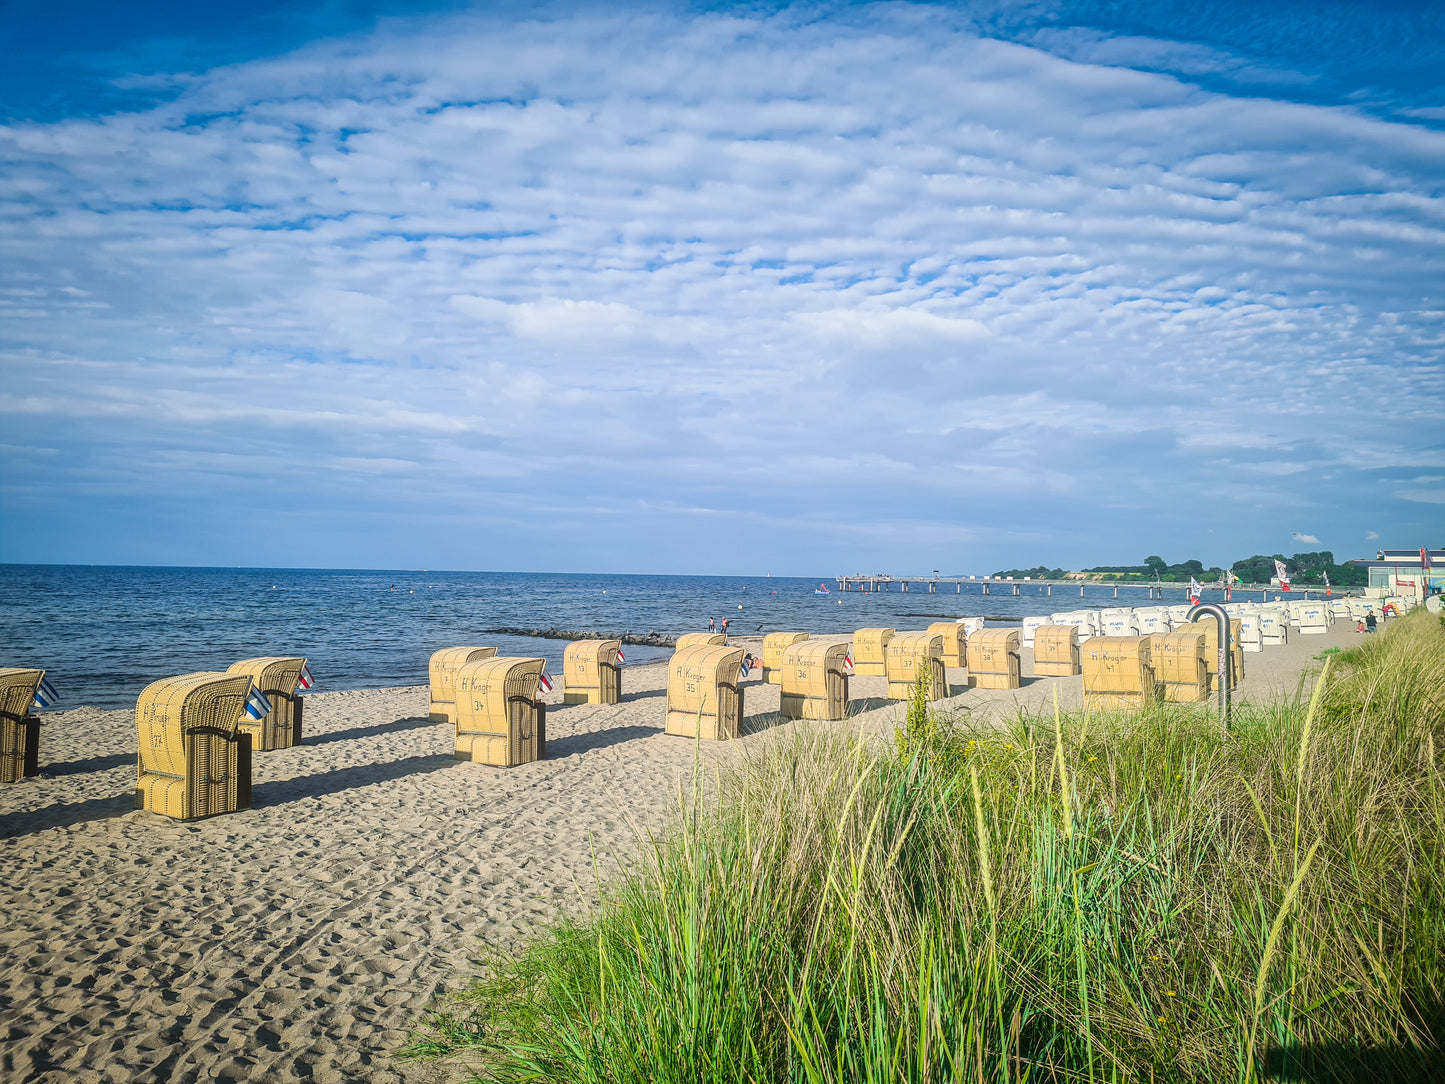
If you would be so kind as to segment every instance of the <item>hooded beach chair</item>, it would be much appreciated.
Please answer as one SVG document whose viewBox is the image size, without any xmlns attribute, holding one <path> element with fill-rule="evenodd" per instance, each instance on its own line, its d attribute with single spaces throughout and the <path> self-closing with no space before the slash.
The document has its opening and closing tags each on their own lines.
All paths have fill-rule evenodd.
<svg viewBox="0 0 1445 1084">
<path fill-rule="evenodd" d="M 783 651 L 781 665 L 780 715 L 786 719 L 804 719 L 834 721 L 846 718 L 849 704 L 849 675 L 846 668 L 849 647 L 847 643 L 801 641 L 788 646 Z"/>
<path fill-rule="evenodd" d="M 481 646 L 457 646 L 438 650 L 431 655 L 429 663 L 429 683 L 430 691 L 429 718 L 431 722 L 454 722 L 455 694 L 455 681 L 458 670 L 468 663 L 497 656 L 496 648 Z"/>
<path fill-rule="evenodd" d="M 743 650 L 722 645 L 699 644 L 678 649 L 669 661 L 666 694 L 665 730 L 667 734 L 707 740 L 721 740 L 739 737 L 744 713 L 741 673 L 745 657 Z"/>
<path fill-rule="evenodd" d="M 594 703 L 599 704 L 618 704 L 621 697 L 621 670 L 618 659 L 622 644 L 619 640 L 612 639 L 574 640 L 565 648 L 563 662 L 564 704 Z"/>
<path fill-rule="evenodd" d="M 180 820 L 192 820 L 249 808 L 251 799 L 251 735 L 239 726 L 253 681 L 248 674 L 200 672 L 160 680 L 146 687 L 137 701 L 136 716 L 139 743 L 136 807 Z"/>
<path fill-rule="evenodd" d="M 501 767 L 511 767 L 545 758 L 545 705 L 537 696 L 547 660 L 541 658 L 493 657 L 466 663 L 455 674 L 455 729 L 454 756 L 458 760 Z"/>
<path fill-rule="evenodd" d="M 36 692 L 45 674 L 45 670 L 28 668 L 0 668 L 0 782 L 9 783 L 36 775 L 38 770 L 39 719 L 29 712 L 36 699 Z"/>
<path fill-rule="evenodd" d="M 258 721 L 244 715 L 239 725 L 241 730 L 251 735 L 253 751 L 268 751 L 301 745 L 304 698 L 297 694 L 297 687 L 307 660 L 302 657 L 259 657 L 239 661 L 228 667 L 227 674 L 246 674 L 271 703 L 271 711 Z"/>
</svg>

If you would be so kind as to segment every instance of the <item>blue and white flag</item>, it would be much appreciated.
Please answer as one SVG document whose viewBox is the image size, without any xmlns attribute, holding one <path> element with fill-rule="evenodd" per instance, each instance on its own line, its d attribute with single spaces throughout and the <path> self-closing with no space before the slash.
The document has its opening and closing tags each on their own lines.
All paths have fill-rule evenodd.
<svg viewBox="0 0 1445 1084">
<path fill-rule="evenodd" d="M 244 711 L 252 720 L 259 721 L 265 718 L 272 710 L 272 704 L 262 691 L 252 684 L 247 695 Z"/>
<path fill-rule="evenodd" d="M 42 677 L 34 694 L 32 708 L 39 710 L 48 709 L 59 700 L 58 694 L 47 678 Z"/>
<path fill-rule="evenodd" d="M 314 679 L 308 665 L 303 663 L 298 680 L 297 688 L 299 692 L 309 691 L 314 686 Z"/>
</svg>

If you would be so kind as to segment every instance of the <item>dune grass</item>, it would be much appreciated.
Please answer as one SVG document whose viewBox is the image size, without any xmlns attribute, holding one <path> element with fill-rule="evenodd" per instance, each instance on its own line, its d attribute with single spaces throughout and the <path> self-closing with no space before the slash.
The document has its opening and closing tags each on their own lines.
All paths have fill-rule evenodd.
<svg viewBox="0 0 1445 1084">
<path fill-rule="evenodd" d="M 741 768 L 683 797 L 675 831 L 647 844 L 643 863 L 615 881 L 588 921 L 561 923 L 517 956 L 492 953 L 474 984 L 431 1016 L 405 1053 L 429 1058 L 463 1052 L 480 1079 L 604 1082 L 1165 1081 L 1420 1081 L 1444 1079 L 1439 1042 L 1445 1034 L 1445 627 L 1423 612 L 1330 659 L 1324 680 L 1287 703 L 1241 709 L 1227 738 L 1204 706 L 1161 707 L 1139 715 L 1024 715 L 1007 731 L 940 716 L 916 699 L 893 742 L 867 741 L 821 729 L 769 742 Z"/>
</svg>

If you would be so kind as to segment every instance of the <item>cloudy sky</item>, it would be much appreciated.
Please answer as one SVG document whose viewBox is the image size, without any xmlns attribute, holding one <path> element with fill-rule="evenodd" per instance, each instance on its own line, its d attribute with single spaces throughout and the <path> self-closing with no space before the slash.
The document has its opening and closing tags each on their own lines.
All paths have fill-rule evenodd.
<svg viewBox="0 0 1445 1084">
<path fill-rule="evenodd" d="M 1149 553 L 1221 563 L 1254 553 L 1331 547 L 1339 558 L 1445 541 L 1445 20 L 1424 6 L 1344 3 L 706 6 L 385 4 L 114 5 L 10 0 L 0 12 L 0 246 L 0 559 L 11 561 L 824 575 L 859 570 L 978 572 L 1011 565 L 1137 562 Z"/>
</svg>

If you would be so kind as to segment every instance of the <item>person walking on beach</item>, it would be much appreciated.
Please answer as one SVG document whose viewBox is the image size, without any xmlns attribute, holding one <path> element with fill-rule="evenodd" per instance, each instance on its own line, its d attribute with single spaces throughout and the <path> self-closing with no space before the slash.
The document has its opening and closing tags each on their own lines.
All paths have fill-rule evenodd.
<svg viewBox="0 0 1445 1084">
<path fill-rule="evenodd" d="M 1376 632 L 1377 622 L 1377 618 L 1372 608 L 1367 613 L 1365 618 L 1366 632 L 1371 633 Z"/>
<path fill-rule="evenodd" d="M 709 617 L 708 628 L 709 633 L 716 633 L 716 619 L 713 617 Z"/>
<path fill-rule="evenodd" d="M 723 617 L 721 624 L 721 633 L 725 636 L 727 635 L 729 624 L 729 618 Z"/>
</svg>

